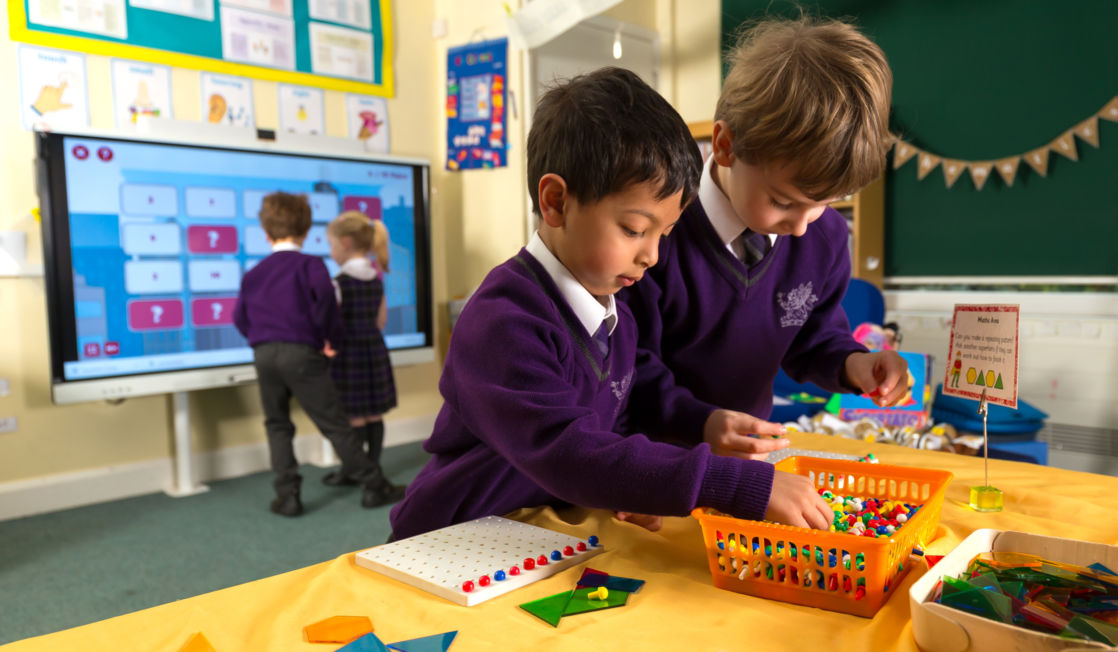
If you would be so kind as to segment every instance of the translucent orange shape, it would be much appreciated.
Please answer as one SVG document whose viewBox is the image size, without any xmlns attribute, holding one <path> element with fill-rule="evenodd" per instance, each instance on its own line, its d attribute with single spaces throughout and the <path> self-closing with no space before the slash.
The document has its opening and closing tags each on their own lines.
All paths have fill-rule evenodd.
<svg viewBox="0 0 1118 652">
<path fill-rule="evenodd" d="M 366 616 L 334 616 L 304 627 L 304 635 L 309 643 L 349 643 L 373 631 L 372 621 Z"/>
<path fill-rule="evenodd" d="M 200 632 L 193 635 L 180 650 L 180 652 L 215 652 L 215 650 L 206 637 Z"/>
</svg>

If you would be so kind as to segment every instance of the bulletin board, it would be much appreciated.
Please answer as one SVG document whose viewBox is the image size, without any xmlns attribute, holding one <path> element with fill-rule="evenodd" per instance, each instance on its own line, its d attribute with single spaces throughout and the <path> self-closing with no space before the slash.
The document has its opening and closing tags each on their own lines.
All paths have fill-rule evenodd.
<svg viewBox="0 0 1118 652">
<path fill-rule="evenodd" d="M 454 171 L 466 169 L 504 167 L 507 163 L 506 115 L 507 39 L 503 38 L 447 49 L 447 152 L 446 169 Z"/>
<path fill-rule="evenodd" d="M 894 75 L 891 129 L 904 140 L 947 157 L 972 160 L 994 159 L 1043 146 L 1069 127 L 1099 111 L 1118 91 L 1118 42 L 1112 28 L 1118 21 L 1118 4 L 1110 0 L 1082 0 L 1060 3 L 1023 3 L 1012 0 L 991 0 L 977 3 L 822 3 L 812 13 L 851 20 L 884 50 Z M 939 169 L 919 181 L 914 162 L 894 170 L 891 155 L 885 177 L 885 275 L 894 277 L 933 276 L 1118 276 L 1118 122 L 1099 120 L 1097 148 L 1079 141 L 1077 162 L 1053 154 L 1045 177 L 1024 168 L 1011 187 L 994 177 L 979 190 L 966 174 L 949 189 Z M 801 8 L 793 3 L 767 0 L 722 0 L 723 49 L 731 47 L 741 24 L 768 15 L 798 16 Z"/>
<path fill-rule="evenodd" d="M 336 6 L 321 0 L 275 0 L 280 4 L 288 4 L 293 31 L 294 48 L 288 69 L 223 59 L 222 16 L 229 10 L 243 14 L 253 13 L 249 6 L 269 3 L 239 1 L 226 3 L 213 0 L 212 20 L 138 6 L 168 7 L 189 4 L 174 0 L 149 0 L 142 2 L 119 0 L 104 4 L 114 4 L 123 11 L 126 28 L 113 34 L 82 31 L 32 21 L 34 6 L 54 6 L 41 0 L 11 0 L 8 5 L 11 40 L 47 47 L 253 78 L 341 91 L 390 97 L 394 94 L 392 57 L 391 0 L 369 0 L 368 28 L 311 18 L 310 3 L 320 1 L 323 5 Z M 372 74 L 336 75 L 316 73 L 312 61 L 312 30 L 322 39 L 326 35 L 339 34 L 371 39 Z M 209 14 L 206 0 L 192 4 L 201 7 Z M 263 19 L 276 18 L 275 14 L 258 12 Z"/>
</svg>

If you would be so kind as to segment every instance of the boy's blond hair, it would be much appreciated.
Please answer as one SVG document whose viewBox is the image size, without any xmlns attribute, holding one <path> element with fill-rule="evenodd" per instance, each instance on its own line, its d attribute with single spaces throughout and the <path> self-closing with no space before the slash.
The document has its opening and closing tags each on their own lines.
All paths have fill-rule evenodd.
<svg viewBox="0 0 1118 652">
<path fill-rule="evenodd" d="M 327 231 L 330 236 L 339 239 L 346 237 L 350 238 L 354 248 L 360 251 L 373 254 L 383 271 L 389 272 L 389 238 L 388 231 L 382 220 L 372 220 L 363 213 L 355 210 L 350 210 L 344 212 L 328 225 Z"/>
<path fill-rule="evenodd" d="M 882 50 L 848 23 L 802 17 L 796 20 L 766 19 L 747 28 L 727 57 L 730 66 L 716 110 L 715 119 L 725 121 L 733 138 L 732 152 L 751 165 L 786 164 L 792 167 L 794 185 L 811 199 L 822 200 L 854 193 L 881 175 L 894 138 L 888 128 L 892 74 Z"/>
<path fill-rule="evenodd" d="M 305 195 L 298 195 L 280 191 L 276 191 L 265 196 L 262 200 L 259 216 L 262 228 L 270 239 L 274 241 L 291 237 L 300 238 L 305 238 L 310 228 L 312 220 L 311 209 Z"/>
</svg>

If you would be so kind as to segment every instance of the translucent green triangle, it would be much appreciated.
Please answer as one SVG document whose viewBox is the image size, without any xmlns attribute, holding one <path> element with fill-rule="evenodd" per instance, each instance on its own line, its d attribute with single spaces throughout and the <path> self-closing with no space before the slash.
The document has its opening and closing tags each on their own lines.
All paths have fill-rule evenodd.
<svg viewBox="0 0 1118 652">
<path fill-rule="evenodd" d="M 575 591 L 565 591 L 557 594 L 519 605 L 521 608 L 556 628 L 572 596 Z"/>
</svg>

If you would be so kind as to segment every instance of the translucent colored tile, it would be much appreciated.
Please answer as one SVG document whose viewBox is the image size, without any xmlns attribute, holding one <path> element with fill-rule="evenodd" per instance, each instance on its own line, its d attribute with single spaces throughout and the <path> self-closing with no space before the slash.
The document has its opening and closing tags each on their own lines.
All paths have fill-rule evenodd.
<svg viewBox="0 0 1118 652">
<path fill-rule="evenodd" d="M 389 649 L 396 650 L 400 652 L 445 652 L 453 642 L 458 632 L 454 631 L 395 643 L 388 644 Z"/>
<path fill-rule="evenodd" d="M 1090 565 L 1089 568 L 1096 571 L 1109 575 L 1118 576 L 1118 573 L 1110 569 L 1104 565 L 1097 562 Z"/>
<path fill-rule="evenodd" d="M 1118 626 L 1113 625 L 1099 620 L 1083 616 L 1078 616 L 1068 623 L 1068 628 L 1073 630 L 1092 640 L 1101 642 L 1111 645 L 1118 645 Z"/>
<path fill-rule="evenodd" d="M 208 640 L 201 632 L 193 634 L 180 650 L 180 652 L 216 652 Z"/>
<path fill-rule="evenodd" d="M 607 589 L 608 594 L 605 600 L 592 599 L 587 596 L 596 589 L 587 588 L 577 589 L 572 595 L 562 615 L 566 616 L 623 606 L 627 601 L 629 593 L 623 591 Z"/>
<path fill-rule="evenodd" d="M 605 585 L 611 592 L 616 590 L 631 593 L 636 592 L 644 585 L 645 581 L 639 579 L 611 576 L 609 580 Z"/>
<path fill-rule="evenodd" d="M 983 617 L 1002 622 L 1011 622 L 1013 614 L 1010 598 L 1003 594 L 976 588 L 943 595 L 941 599 L 942 604 L 978 615 Z"/>
<path fill-rule="evenodd" d="M 521 608 L 556 628 L 567 606 L 575 591 L 564 591 L 564 592 L 519 605 Z"/>
<path fill-rule="evenodd" d="M 365 616 L 334 616 L 304 627 L 304 636 L 309 643 L 348 643 L 374 631 L 371 620 Z"/>
<path fill-rule="evenodd" d="M 340 648 L 337 648 L 336 652 L 388 652 L 388 648 L 375 634 L 370 632 Z"/>
</svg>

